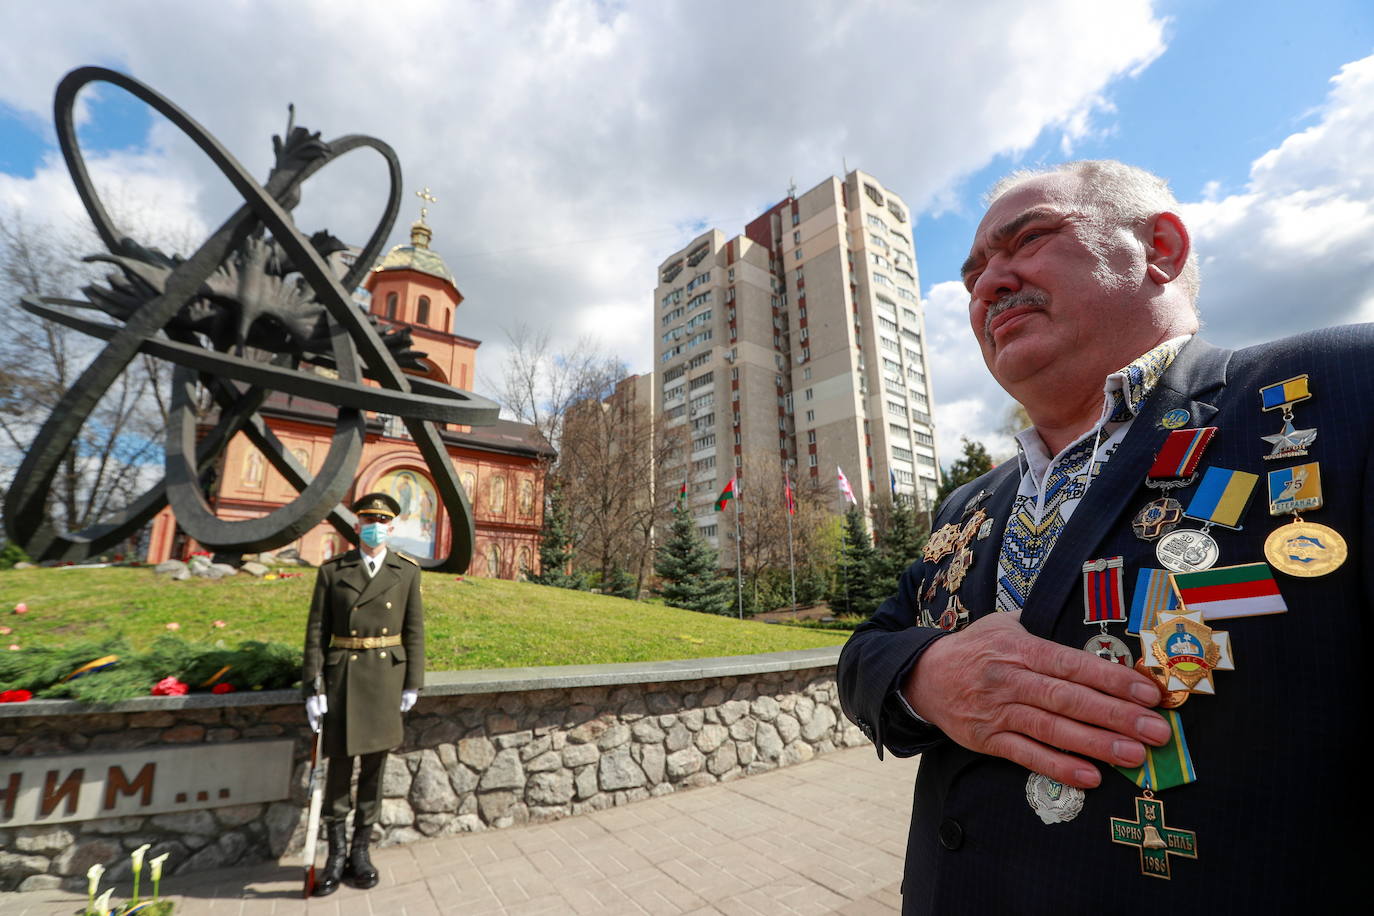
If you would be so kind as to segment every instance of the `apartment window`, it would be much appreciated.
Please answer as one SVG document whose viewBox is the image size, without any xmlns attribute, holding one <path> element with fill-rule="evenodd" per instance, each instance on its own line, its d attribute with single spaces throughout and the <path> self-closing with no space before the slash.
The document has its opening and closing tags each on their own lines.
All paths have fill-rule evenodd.
<svg viewBox="0 0 1374 916">
<path fill-rule="evenodd" d="M 734 445 L 742 445 L 742 438 L 741 433 L 735 431 L 734 436 Z"/>
<path fill-rule="evenodd" d="M 683 396 L 685 392 L 685 387 L 681 384 L 679 384 L 664 392 L 664 401 L 670 401 Z"/>
<path fill-rule="evenodd" d="M 815 430 L 807 430 L 807 436 L 808 444 L 815 444 L 817 440 Z"/>
<path fill-rule="evenodd" d="M 802 341 L 807 341 L 809 338 L 809 328 L 804 327 L 799 330 L 799 339 Z"/>
<path fill-rule="evenodd" d="M 689 381 L 689 389 L 694 390 L 709 384 L 713 383 L 713 372 L 708 372 Z"/>
<path fill-rule="evenodd" d="M 896 446 L 892 446 L 892 453 L 894 457 L 911 462 L 913 457 L 913 454 L 910 449 Z"/>
<path fill-rule="evenodd" d="M 805 415 L 807 423 L 815 422 L 815 410 L 807 410 Z"/>
<path fill-rule="evenodd" d="M 874 282 L 882 286 L 891 287 L 895 286 L 890 277 L 882 273 L 874 271 L 872 275 Z"/>
<path fill-rule="evenodd" d="M 699 432 L 702 430 L 710 428 L 714 425 L 714 412 L 699 416 L 691 421 L 691 425 L 694 432 Z"/>
<path fill-rule="evenodd" d="M 809 347 L 802 347 L 802 358 L 804 361 L 811 359 L 811 353 Z"/>
<path fill-rule="evenodd" d="M 731 380 L 733 381 L 739 379 L 739 371 L 738 367 L 731 367 Z"/>
<path fill-rule="evenodd" d="M 884 269 L 891 269 L 891 262 L 884 256 L 875 252 L 871 256 L 873 264 Z"/>
<path fill-rule="evenodd" d="M 689 292 L 701 285 L 709 281 L 711 272 L 707 271 L 694 278 L 687 284 L 686 289 Z"/>
<path fill-rule="evenodd" d="M 714 397 L 713 393 L 709 392 L 690 399 L 689 408 L 694 412 L 712 406 L 714 402 Z"/>
<path fill-rule="evenodd" d="M 798 311 L 798 318 L 807 318 L 806 308 L 804 305 L 800 305 Z"/>
<path fill-rule="evenodd" d="M 894 333 L 898 333 L 898 326 L 896 322 L 879 314 L 878 317 L 878 322 L 880 326 Z"/>
<path fill-rule="evenodd" d="M 808 463 L 810 467 L 817 467 L 818 463 L 818 454 L 808 454 Z"/>
<path fill-rule="evenodd" d="M 683 348 L 680 344 L 664 351 L 661 357 L 661 362 L 666 362 L 676 356 L 681 354 Z"/>
<path fill-rule="evenodd" d="M 918 315 L 912 310 L 905 307 L 901 309 L 903 320 L 909 323 L 916 324 L 918 321 Z"/>
<path fill-rule="evenodd" d="M 712 316 L 712 309 L 706 309 L 686 321 L 686 328 L 689 329 L 696 327 L 710 320 Z"/>
<path fill-rule="evenodd" d="M 716 436 L 712 433 L 695 438 L 692 443 L 692 451 L 698 451 L 715 446 L 716 441 Z"/>
<path fill-rule="evenodd" d="M 904 350 L 906 359 L 911 362 L 920 363 L 920 351 L 909 347 Z"/>
<path fill-rule="evenodd" d="M 717 537 L 718 525 L 716 524 L 711 524 L 709 525 L 702 526 L 699 528 L 700 534 L 704 537 Z"/>
<path fill-rule="evenodd" d="M 933 447 L 934 443 L 933 437 L 929 434 L 917 431 L 914 434 L 915 441 L 919 444 L 924 445 L 929 447 Z"/>
<path fill-rule="evenodd" d="M 733 412 L 733 427 L 740 427 L 740 416 L 741 416 L 739 412 Z"/>
<path fill-rule="evenodd" d="M 670 408 L 664 411 L 665 418 L 670 420 L 682 416 L 685 411 L 685 405 L 678 405 L 678 406 Z"/>
<path fill-rule="evenodd" d="M 734 457 L 734 461 L 736 468 L 742 468 L 742 455 L 737 455 Z"/>
<path fill-rule="evenodd" d="M 889 429 L 891 436 L 902 441 L 909 442 L 909 431 L 905 426 L 894 424 L 889 424 Z"/>
<path fill-rule="evenodd" d="M 799 223 L 799 212 L 794 210 L 792 213 L 792 225 L 796 227 Z"/>
<path fill-rule="evenodd" d="M 712 290 L 707 290 L 689 300 L 686 305 L 686 310 L 689 312 L 711 300 L 712 294 Z"/>
<path fill-rule="evenodd" d="M 416 322 L 420 324 L 427 324 L 429 320 L 430 308 L 431 303 L 429 297 L 425 296 L 420 296 L 418 302 L 417 315 Z"/>
<path fill-rule="evenodd" d="M 866 217 L 867 224 L 874 229 L 883 232 L 887 232 L 887 227 L 884 221 L 879 217 L 873 214 L 868 214 Z"/>
<path fill-rule="evenodd" d="M 799 282 L 804 281 L 804 269 L 799 267 L 795 272 L 795 279 Z"/>
<path fill-rule="evenodd" d="M 735 268 L 729 268 L 727 272 L 727 282 L 733 282 L 735 279 Z"/>
<path fill-rule="evenodd" d="M 887 207 L 890 213 L 900 222 L 906 222 L 906 215 L 902 208 L 893 200 L 887 200 Z"/>
<path fill-rule="evenodd" d="M 897 342 L 885 337 L 880 337 L 879 339 L 881 347 L 894 353 L 900 352 L 900 348 Z"/>
<path fill-rule="evenodd" d="M 906 409 L 905 405 L 891 401 L 886 402 L 887 411 L 890 415 L 905 418 L 906 414 Z"/>
<path fill-rule="evenodd" d="M 919 300 L 916 294 L 913 292 L 904 288 L 898 287 L 897 290 L 899 297 L 912 302 L 918 302 Z"/>
<path fill-rule="evenodd" d="M 810 380 L 812 377 L 811 367 L 805 367 L 803 370 L 803 380 Z"/>
<path fill-rule="evenodd" d="M 699 367 L 710 361 L 712 354 L 709 350 L 692 358 L 688 365 L 688 369 L 694 369 Z"/>
<path fill-rule="evenodd" d="M 932 458 L 923 454 L 918 454 L 916 457 L 919 464 L 934 468 L 935 462 Z"/>
<path fill-rule="evenodd" d="M 804 398 L 807 402 L 813 400 L 813 389 L 809 387 L 804 390 Z"/>
<path fill-rule="evenodd" d="M 716 463 L 716 456 L 710 455 L 692 462 L 693 471 L 696 472 L 709 469 L 715 467 Z"/>
<path fill-rule="evenodd" d="M 803 252 L 801 248 L 794 249 L 794 260 L 802 260 L 803 256 Z"/>
</svg>

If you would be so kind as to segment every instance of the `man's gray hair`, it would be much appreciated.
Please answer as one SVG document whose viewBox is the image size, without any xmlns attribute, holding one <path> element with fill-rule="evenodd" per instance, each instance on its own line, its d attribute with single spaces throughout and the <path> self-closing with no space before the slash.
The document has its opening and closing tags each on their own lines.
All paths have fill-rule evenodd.
<svg viewBox="0 0 1374 916">
<path fill-rule="evenodd" d="M 1074 203 L 1086 212 L 1102 216 L 1124 225 L 1138 227 L 1161 212 L 1179 213 L 1180 205 L 1165 180 L 1143 169 L 1113 160 L 1079 160 L 1041 169 L 1023 169 L 1012 172 L 995 183 L 985 196 L 985 204 L 989 205 L 1016 186 L 1030 179 L 1050 175 L 1066 174 L 1080 178 L 1080 195 Z M 1191 251 L 1178 280 L 1196 312 L 1200 284 L 1198 261 L 1195 249 Z"/>
</svg>

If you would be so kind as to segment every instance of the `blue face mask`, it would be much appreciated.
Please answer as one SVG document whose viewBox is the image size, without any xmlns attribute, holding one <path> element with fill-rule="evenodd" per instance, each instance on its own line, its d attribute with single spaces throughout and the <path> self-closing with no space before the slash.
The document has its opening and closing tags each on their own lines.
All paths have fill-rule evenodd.
<svg viewBox="0 0 1374 916">
<path fill-rule="evenodd" d="M 387 543 L 389 536 L 388 525 L 381 523 L 372 523 L 362 526 L 361 537 L 364 543 L 371 547 L 380 547 Z"/>
</svg>

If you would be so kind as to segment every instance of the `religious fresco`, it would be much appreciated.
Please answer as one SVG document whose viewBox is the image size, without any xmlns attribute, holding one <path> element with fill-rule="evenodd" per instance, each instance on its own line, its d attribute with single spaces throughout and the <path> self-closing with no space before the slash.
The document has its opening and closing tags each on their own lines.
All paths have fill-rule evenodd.
<svg viewBox="0 0 1374 916">
<path fill-rule="evenodd" d="M 373 487 L 374 491 L 387 493 L 397 500 L 402 510 L 394 522 L 390 545 L 419 559 L 428 559 L 435 556 L 437 531 L 436 516 L 438 501 L 433 485 L 426 476 L 416 470 L 407 468 L 393 471 L 382 476 Z"/>
</svg>

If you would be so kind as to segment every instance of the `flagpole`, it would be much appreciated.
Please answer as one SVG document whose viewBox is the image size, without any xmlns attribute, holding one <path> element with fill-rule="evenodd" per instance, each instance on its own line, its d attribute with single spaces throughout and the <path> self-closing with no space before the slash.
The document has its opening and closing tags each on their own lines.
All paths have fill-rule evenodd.
<svg viewBox="0 0 1374 916">
<path fill-rule="evenodd" d="M 742 540 L 740 531 L 739 514 L 740 488 L 736 477 L 733 498 L 734 505 L 737 564 L 737 617 L 742 621 Z"/>
<path fill-rule="evenodd" d="M 783 465 L 785 485 L 785 508 L 787 526 L 789 553 L 789 571 L 790 577 L 792 609 L 794 620 L 798 614 L 796 594 L 794 550 L 793 545 L 793 532 L 791 520 L 795 498 L 792 493 L 788 471 L 792 459 L 787 459 Z"/>
</svg>

